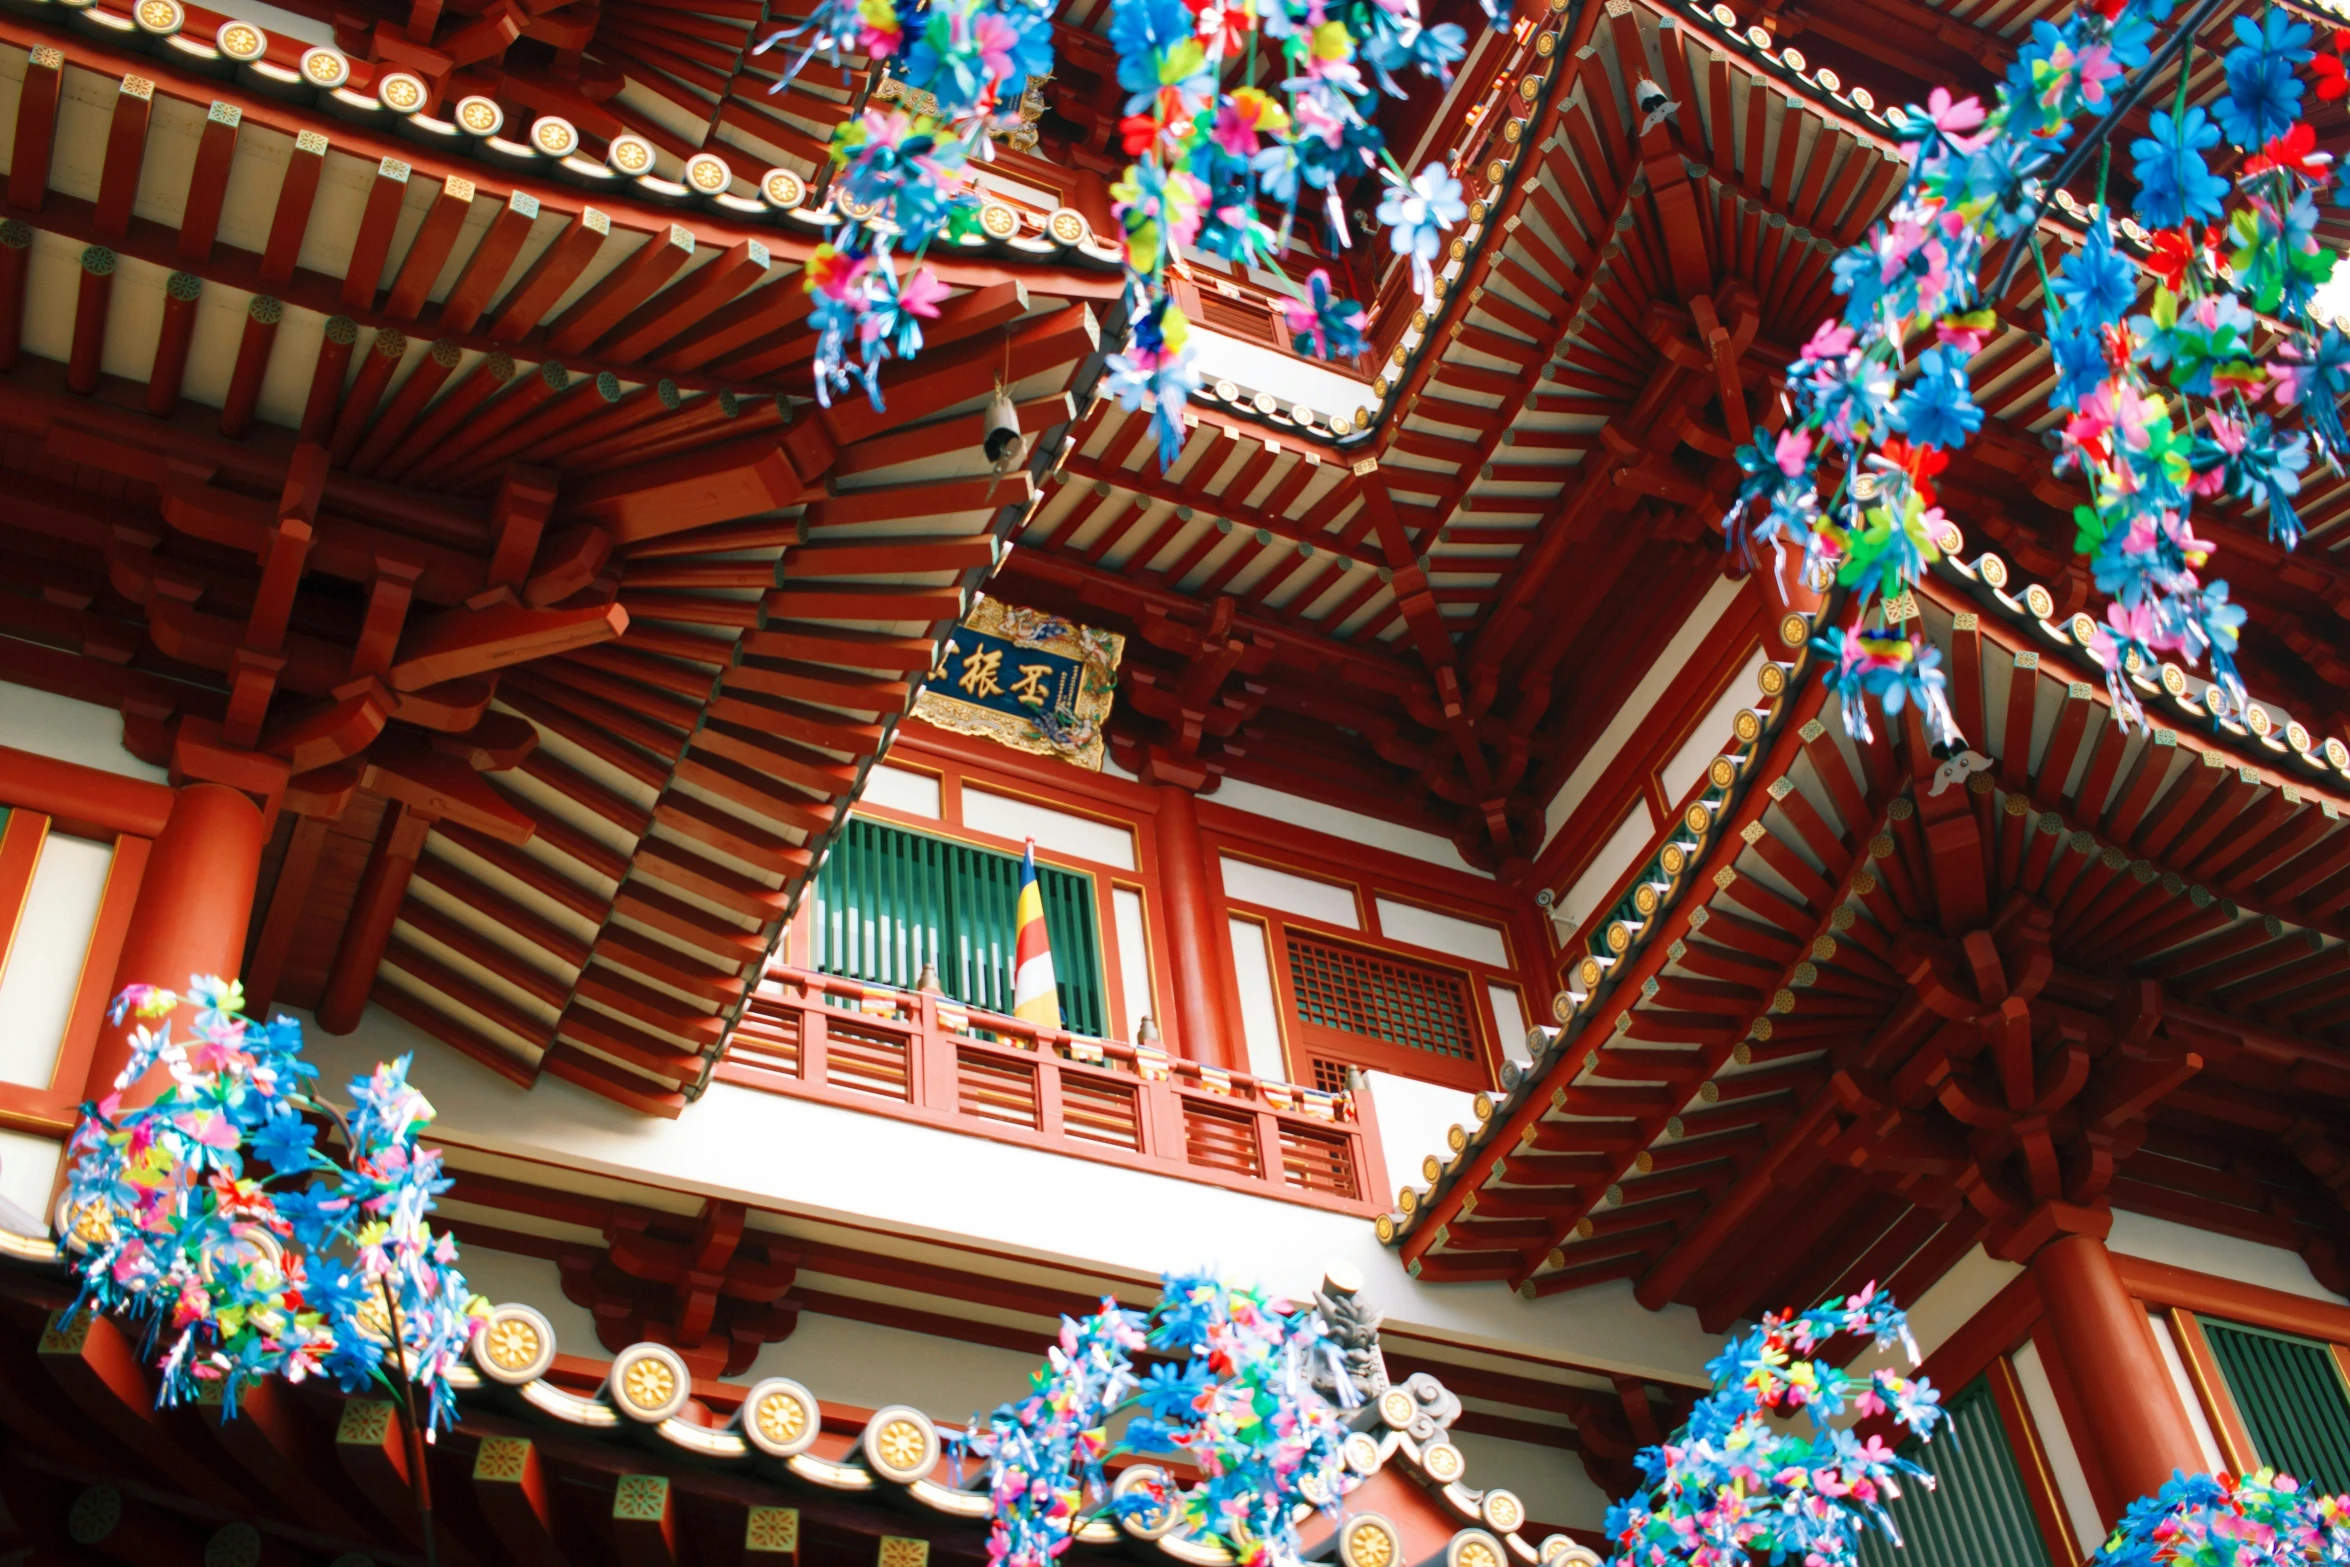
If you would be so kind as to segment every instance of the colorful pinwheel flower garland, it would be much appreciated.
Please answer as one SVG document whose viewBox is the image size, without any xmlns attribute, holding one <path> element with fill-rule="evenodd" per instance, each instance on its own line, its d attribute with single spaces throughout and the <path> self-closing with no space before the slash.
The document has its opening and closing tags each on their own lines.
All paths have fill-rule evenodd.
<svg viewBox="0 0 2350 1567">
<path fill-rule="evenodd" d="M 2299 114 L 2309 67 L 2321 99 L 2343 95 L 2342 33 L 2327 56 L 2312 51 L 2312 30 L 2281 9 L 2235 20 L 2216 114 L 2185 102 L 2194 34 L 2213 10 L 2206 0 L 2154 54 L 2155 24 L 2168 18 L 2171 0 L 2102 0 L 2033 26 L 1990 110 L 1940 91 L 1895 118 L 1912 166 L 1893 208 L 1833 268 L 1844 316 L 1821 327 L 1790 368 L 1785 424 L 1738 453 L 1746 478 L 1726 531 L 1741 569 L 1796 554 L 1805 581 L 1851 589 L 1848 620 L 1815 641 L 1853 732 L 1866 735 L 1871 704 L 1892 715 L 1915 703 L 1938 744 L 1958 741 L 1934 651 L 1881 614 L 1935 558 L 1944 529 L 1931 475 L 1981 428 L 1966 368 L 1998 326 L 1991 304 L 2027 257 L 2039 269 L 2054 376 L 2058 472 L 2084 482 L 2076 544 L 2111 603 L 2093 648 L 2124 722 L 2142 714 L 2132 683 L 2169 653 L 2190 667 L 2203 662 L 2237 711 L 2247 700 L 2232 660 L 2244 614 L 2205 572 L 2213 547 L 2190 524 L 2192 503 L 2226 496 L 2268 516 L 2270 537 L 2289 548 L 2301 534 L 2293 502 L 2314 455 L 2337 469 L 2347 446 L 2337 406 L 2350 387 L 2350 340 L 2310 309 L 2336 258 L 2315 241 L 2316 201 L 2333 173 Z M 2056 189 L 2079 173 L 2122 109 L 2184 53 L 2176 96 L 2127 148 L 2137 188 L 2134 219 L 2153 236 L 2142 266 L 2117 250 L 2102 165 L 2087 235 L 2055 272 L 2046 267 L 2040 221 Z M 2211 167 L 2222 146 L 2241 156 L 2230 179 Z M 2003 273 L 1985 281 L 1987 256 L 2004 241 Z"/>
<path fill-rule="evenodd" d="M 1823 1357 L 1831 1341 L 1865 1338 L 1881 1351 L 1900 1344 L 1914 1367 L 1918 1357 L 1903 1313 L 1872 1285 L 1844 1300 L 1801 1313 L 1766 1315 L 1758 1328 L 1730 1340 L 1708 1368 L 1712 1389 L 1672 1441 L 1639 1452 L 1640 1488 L 1610 1509 L 1605 1527 L 1613 1546 L 1609 1567 L 1746 1567 L 1754 1561 L 1802 1561 L 1813 1567 L 1856 1567 L 1861 1536 L 1871 1522 L 1894 1535 L 1882 1503 L 1899 1493 L 1904 1476 L 1931 1489 L 1934 1478 L 1873 1435 L 1864 1440 L 1831 1422 L 1848 1413 L 1889 1417 L 1900 1429 L 1927 1441 L 1943 1416 L 1936 1391 L 1926 1382 L 1886 1368 L 1857 1379 Z M 1792 1424 L 1801 1412 L 1808 1430 Z"/>
<path fill-rule="evenodd" d="M 2289 1477 L 2265 1468 L 2244 1477 L 2178 1474 L 2155 1495 L 2134 1502 L 2092 1562 L 2105 1567 L 2307 1567 L 2312 1563 L 2350 1563 L 2350 1498 L 2314 1492 Z"/>
<path fill-rule="evenodd" d="M 1414 69 L 1443 81 L 1465 52 L 1465 36 L 1456 25 L 1424 26 L 1415 0 L 1368 0 L 1337 7 L 1295 0 L 1113 0 L 1111 31 L 1126 99 L 1122 138 L 1133 162 L 1112 192 L 1124 237 L 1132 342 L 1110 362 L 1110 389 L 1127 408 L 1151 411 L 1162 467 L 1173 463 L 1182 446 L 1182 412 L 1196 385 L 1187 324 L 1168 287 L 1169 273 L 1193 250 L 1241 264 L 1265 265 L 1289 246 L 1301 207 L 1319 211 L 1328 250 L 1352 243 L 1340 198 L 1343 181 L 1371 172 L 1389 187 L 1377 211 L 1395 252 L 1409 260 L 1419 292 L 1429 297 L 1444 233 L 1467 215 L 1460 184 L 1440 162 L 1408 178 L 1388 154 L 1368 111 L 1377 90 L 1401 97 L 1398 75 Z M 1327 272 L 1314 272 L 1303 298 L 1285 309 L 1295 348 L 1319 358 L 1342 358 L 1361 351 L 1363 312 L 1355 302 L 1333 296 Z M 1279 50 L 1278 98 L 1257 86 L 1259 49 Z M 1488 17 L 1503 26 L 1504 15 L 1489 4 Z"/>
<path fill-rule="evenodd" d="M 216 1382 L 232 1415 L 243 1391 L 266 1377 L 332 1376 L 349 1393 L 376 1382 L 403 1396 L 411 1385 L 425 1390 L 433 1428 L 455 1418 L 447 1371 L 466 1350 L 486 1308 L 455 1269 L 455 1241 L 428 1225 L 434 1195 L 447 1188 L 438 1153 L 416 1143 L 434 1110 L 406 1081 L 407 1057 L 351 1082 L 352 1113 L 346 1118 L 314 1096 L 298 1023 L 284 1015 L 265 1023 L 241 1016 L 242 991 L 236 983 L 198 976 L 185 996 L 139 985 L 116 1000 L 113 1021 L 136 1014 L 132 1057 L 109 1096 L 86 1109 L 73 1140 L 68 1205 L 75 1217 L 81 1290 L 73 1309 L 111 1313 L 143 1327 L 163 1373 L 158 1401 L 173 1404 Z M 171 1082 L 151 1104 L 125 1106 L 124 1093 L 159 1066 Z M 316 1145 L 316 1115 L 343 1132 L 342 1163 Z M 194 1008 L 194 1038 L 175 1039 L 169 1016 L 185 1002 Z"/>
<path fill-rule="evenodd" d="M 1020 0 L 823 0 L 805 22 L 767 37 L 760 49 L 789 41 L 802 51 L 771 91 L 779 88 L 819 51 L 841 64 L 843 48 L 864 54 L 877 70 L 886 67 L 900 88 L 898 103 L 875 100 L 834 129 L 830 149 L 837 225 L 807 263 L 805 285 L 811 295 L 816 396 L 827 407 L 835 394 L 860 385 L 877 410 L 883 404 L 877 375 L 883 362 L 913 359 L 923 345 L 923 322 L 936 320 L 948 290 L 920 260 L 941 235 L 953 241 L 977 233 L 980 204 L 963 175 L 969 162 L 989 158 L 988 132 L 1006 125 L 1029 80 L 1052 69 L 1050 5 Z"/>
<path fill-rule="evenodd" d="M 1149 1514 L 1203 1544 L 1224 1546 L 1246 1567 L 1297 1567 L 1299 1543 L 1294 1516 L 1299 1503 L 1330 1507 L 1352 1482 L 1342 1457 L 1346 1415 L 1315 1387 L 1315 1369 L 1329 1369 L 1342 1397 L 1350 1388 L 1321 1316 L 1199 1274 L 1167 1276 L 1160 1305 L 1146 1315 L 1105 1300 L 1101 1311 L 1081 1322 L 1065 1318 L 1058 1343 L 1032 1379 L 1030 1395 L 974 1422 L 959 1451 L 985 1461 L 994 1508 L 989 1559 L 1006 1567 L 1048 1567 L 1090 1517 L 1109 1512 Z M 1195 1463 L 1203 1478 L 1187 1490 L 1164 1481 L 1112 1497 L 1105 1466 L 1115 1455 L 1180 1454 Z M 1131 1356 L 1145 1346 L 1168 1359 L 1138 1377 Z M 1131 1411 L 1133 1416 L 1115 1443 L 1108 1432 L 1114 1418 Z"/>
<path fill-rule="evenodd" d="M 1423 25 L 1415 0 L 1363 0 L 1333 8 L 1315 0 L 1113 0 L 1110 29 L 1125 99 L 1120 138 L 1133 162 L 1112 189 L 1127 264 L 1129 344 L 1111 360 L 1109 387 L 1128 407 L 1151 410 L 1164 464 L 1180 449 L 1183 409 L 1196 384 L 1188 326 L 1167 287 L 1189 251 L 1258 264 L 1287 248 L 1301 204 L 1320 211 L 1331 247 L 1351 244 L 1340 196 L 1344 181 L 1373 172 L 1389 185 L 1378 216 L 1426 296 L 1445 232 L 1467 215 L 1459 182 L 1438 162 L 1409 178 L 1388 157 L 1368 110 L 1377 90 L 1401 96 L 1397 75 L 1414 70 L 1445 80 L 1466 49 L 1460 27 Z M 859 385 L 879 408 L 881 364 L 915 356 L 947 290 L 921 262 L 934 240 L 974 234 L 980 205 L 966 177 L 1030 81 L 1052 71 L 1050 5 L 1019 0 L 821 0 L 807 19 L 764 40 L 798 48 L 778 87 L 821 53 L 838 65 L 857 52 L 897 82 L 896 103 L 877 99 L 834 131 L 830 152 L 838 223 L 805 272 L 818 344 L 813 363 L 819 402 Z M 1339 359 L 1361 352 L 1364 312 L 1317 270 L 1288 316 L 1298 351 Z M 1258 53 L 1269 45 L 1282 67 L 1272 92 L 1258 85 Z"/>
</svg>

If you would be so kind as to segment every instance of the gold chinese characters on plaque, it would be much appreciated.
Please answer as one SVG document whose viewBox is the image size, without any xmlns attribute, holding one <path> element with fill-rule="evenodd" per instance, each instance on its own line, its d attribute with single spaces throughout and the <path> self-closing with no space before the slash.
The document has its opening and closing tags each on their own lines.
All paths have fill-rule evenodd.
<svg viewBox="0 0 2350 1567">
<path fill-rule="evenodd" d="M 989 599 L 981 599 L 945 642 L 916 702 L 915 715 L 943 729 L 993 740 L 1019 750 L 1058 757 L 1089 770 L 1101 770 L 1104 726 L 1113 704 L 1124 639 L 1120 635 Z"/>
</svg>

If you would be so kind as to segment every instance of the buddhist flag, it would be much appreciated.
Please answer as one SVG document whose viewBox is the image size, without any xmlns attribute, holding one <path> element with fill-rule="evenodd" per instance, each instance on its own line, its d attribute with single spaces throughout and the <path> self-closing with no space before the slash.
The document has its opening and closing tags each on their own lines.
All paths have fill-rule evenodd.
<svg viewBox="0 0 2350 1567">
<path fill-rule="evenodd" d="M 1027 842 L 1023 858 L 1016 916 L 1017 930 L 1012 1012 L 1016 1017 L 1053 1029 L 1062 1026 L 1053 961 L 1031 839 Z"/>
</svg>

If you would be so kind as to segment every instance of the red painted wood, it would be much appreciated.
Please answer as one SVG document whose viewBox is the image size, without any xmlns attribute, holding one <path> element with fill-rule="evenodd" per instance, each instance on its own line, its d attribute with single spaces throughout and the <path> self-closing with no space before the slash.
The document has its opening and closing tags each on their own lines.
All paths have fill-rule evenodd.
<svg viewBox="0 0 2350 1567">
<path fill-rule="evenodd" d="M 443 330 L 462 334 L 473 330 L 510 269 L 539 212 L 539 202 L 524 192 L 511 194 L 474 250 L 441 306 L 439 320 Z"/>
<path fill-rule="evenodd" d="M 475 187 L 471 180 L 452 177 L 446 181 L 409 246 L 384 302 L 384 313 L 398 320 L 414 321 L 426 306 L 428 295 L 461 232 L 474 199 Z"/>
<path fill-rule="evenodd" d="M 280 290 L 293 278 L 321 176 L 327 144 L 325 138 L 312 132 L 297 140 L 281 182 L 258 277 L 264 286 Z"/>
<path fill-rule="evenodd" d="M 69 390 L 87 396 L 98 388 L 116 262 L 113 253 L 95 245 L 85 250 L 79 274 L 77 296 L 65 382 Z"/>
<path fill-rule="evenodd" d="M 1246 1051 L 1228 1022 L 1234 1011 L 1225 994 L 1222 956 L 1229 948 L 1229 933 L 1216 927 L 1208 893 L 1208 874 L 1193 793 L 1178 782 L 1158 785 L 1152 822 L 1163 908 L 1169 925 L 1168 955 L 1174 983 L 1173 1012 L 1171 1036 L 1184 1056 L 1221 1067 L 1240 1068 L 1246 1066 Z"/>
<path fill-rule="evenodd" d="M 233 106 L 217 103 L 211 104 L 191 175 L 177 239 L 179 256 L 193 264 L 210 260 L 242 119 Z"/>
<path fill-rule="evenodd" d="M 601 525 L 622 545 L 793 504 L 807 495 L 806 489 L 778 442 L 771 436 L 758 436 L 705 451 L 657 460 L 566 489 L 560 516 Z"/>
<path fill-rule="evenodd" d="M 0 827 L 0 972 L 5 972 L 7 957 L 23 917 L 32 878 L 49 829 L 49 818 L 36 811 L 19 808 L 10 811 L 4 827 Z"/>
<path fill-rule="evenodd" d="M 380 411 L 353 452 L 348 465 L 361 472 L 375 472 L 398 442 L 404 437 L 463 358 L 456 343 L 444 339 L 434 344 Z"/>
<path fill-rule="evenodd" d="M 390 479 L 399 479 L 428 455 L 437 451 L 454 432 L 465 427 L 478 409 L 506 386 L 516 372 L 513 358 L 501 351 L 486 356 L 423 416 L 377 465 L 375 471 Z"/>
<path fill-rule="evenodd" d="M 109 242 L 119 241 L 127 234 L 140 176 L 155 84 L 144 76 L 125 76 L 119 84 L 110 124 L 93 221 L 97 237 Z"/>
<path fill-rule="evenodd" d="M 405 198 L 410 172 L 408 163 L 387 157 L 380 164 L 370 186 L 350 259 L 341 284 L 340 295 L 344 307 L 364 311 L 373 308 Z"/>
<path fill-rule="evenodd" d="M 201 284 L 190 274 L 176 273 L 169 279 L 162 322 L 147 390 L 146 405 L 150 413 L 167 418 L 179 404 L 200 297 Z"/>
<path fill-rule="evenodd" d="M 406 355 L 408 341 L 405 334 L 394 328 L 387 327 L 376 330 L 369 349 L 343 398 L 326 444 L 337 466 L 349 466 L 370 419 L 374 416 L 385 389 Z"/>
<path fill-rule="evenodd" d="M 110 837 L 119 832 L 152 838 L 163 830 L 174 807 L 174 792 L 166 786 L 0 745 L 0 804 L 42 812 L 63 828 L 89 836 Z"/>
<path fill-rule="evenodd" d="M 7 190 L 9 204 L 20 210 L 37 212 L 44 206 L 50 173 L 64 56 L 52 45 L 36 40 L 29 42 L 30 56 L 20 89 Z"/>
<path fill-rule="evenodd" d="M 2103 1241 L 2094 1235 L 2068 1234 L 2048 1242 L 2031 1261 L 2030 1274 L 2038 1288 L 2052 1354 L 2062 1362 L 2084 1422 L 2073 1433 L 2075 1446 L 2098 1455 L 2090 1476 L 2101 1513 L 2110 1520 L 2136 1498 L 2155 1493 L 2177 1469 L 2196 1473 L 2202 1466 L 2201 1448 L 2152 1334 L 2144 1307 L 2132 1296 Z"/>
<path fill-rule="evenodd" d="M 549 325 L 546 342 L 549 351 L 559 355 L 580 352 L 591 345 L 658 290 L 685 265 L 695 249 L 693 234 L 682 226 L 675 225 L 645 238 L 638 248 Z"/>
<path fill-rule="evenodd" d="M 342 401 L 343 387 L 358 329 L 347 317 L 331 317 L 324 330 L 299 431 L 301 441 L 322 444 L 332 437 L 337 421 L 337 412 Z"/>
<path fill-rule="evenodd" d="M 347 1034 L 357 1026 L 432 820 L 402 803 L 384 815 L 316 1012 L 318 1027 L 331 1034 Z"/>
<path fill-rule="evenodd" d="M 262 811 L 248 795 L 220 783 L 195 782 L 180 786 L 155 841 L 115 969 L 112 992 L 140 983 L 182 990 L 192 975 L 233 976 L 241 962 L 265 835 Z M 102 1029 L 87 1078 L 92 1096 L 108 1093 L 131 1053 L 126 1027 L 110 1023 Z"/>
<path fill-rule="evenodd" d="M 247 314 L 220 415 L 220 432 L 227 437 L 238 440 L 250 433 L 254 423 L 260 391 L 266 376 L 270 357 L 284 308 L 276 299 L 257 294 L 248 304 Z"/>
</svg>

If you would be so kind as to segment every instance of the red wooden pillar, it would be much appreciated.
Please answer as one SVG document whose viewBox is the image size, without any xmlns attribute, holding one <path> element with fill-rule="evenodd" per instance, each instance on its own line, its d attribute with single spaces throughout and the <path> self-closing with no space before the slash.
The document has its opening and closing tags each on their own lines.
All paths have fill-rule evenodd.
<svg viewBox="0 0 2350 1567">
<path fill-rule="evenodd" d="M 194 782 L 179 787 L 164 827 L 154 842 L 115 971 L 114 991 L 135 982 L 183 990 L 192 975 L 235 976 L 240 962 L 255 894 L 265 834 L 262 810 L 247 794 L 220 783 Z M 103 1028 L 87 1081 L 91 1097 L 107 1094 L 130 1055 L 127 1026 Z"/>
<path fill-rule="evenodd" d="M 2036 1252 L 2029 1266 L 2042 1299 L 2050 1349 L 2073 1390 L 2084 1429 L 2073 1432 L 2101 1512 L 2110 1523 L 2135 1499 L 2156 1492 L 2177 1469 L 2196 1474 L 2206 1468 L 2203 1453 L 2166 1363 L 2154 1339 L 2145 1308 L 2123 1285 L 2104 1242 L 2092 1234 L 2060 1235 Z"/>
<path fill-rule="evenodd" d="M 1207 891 L 1205 859 L 1192 791 L 1174 783 L 1159 783 L 1155 826 L 1158 867 L 1167 919 L 1169 964 L 1174 984 L 1175 1039 L 1182 1056 L 1208 1064 L 1243 1070 L 1247 1061 L 1240 1041 L 1230 1036 L 1217 956 L 1229 940 L 1226 932 L 1217 929 Z"/>
<path fill-rule="evenodd" d="M 358 1023 L 433 819 L 399 802 L 387 808 L 355 895 L 353 906 L 315 1014 L 320 1029 L 337 1036 L 351 1032 Z"/>
</svg>

